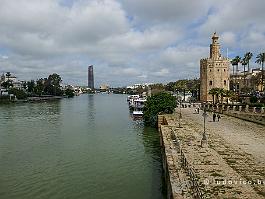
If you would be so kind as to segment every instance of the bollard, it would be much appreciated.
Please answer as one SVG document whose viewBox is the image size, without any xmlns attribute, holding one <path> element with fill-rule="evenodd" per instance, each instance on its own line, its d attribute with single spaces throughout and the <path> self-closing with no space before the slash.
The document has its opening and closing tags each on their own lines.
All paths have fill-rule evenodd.
<svg viewBox="0 0 265 199">
<path fill-rule="evenodd" d="M 233 106 L 233 111 L 237 110 L 236 109 L 236 106 Z"/>
<path fill-rule="evenodd" d="M 245 112 L 248 112 L 249 110 L 249 105 L 246 105 Z"/>
<path fill-rule="evenodd" d="M 229 111 L 229 106 L 228 104 L 226 108 L 227 112 Z"/>
<path fill-rule="evenodd" d="M 256 113 L 256 107 L 253 107 L 253 113 Z"/>
<path fill-rule="evenodd" d="M 261 114 L 264 114 L 264 107 L 261 107 Z"/>
<path fill-rule="evenodd" d="M 239 106 L 239 110 L 241 113 L 242 109 L 242 106 Z"/>
</svg>

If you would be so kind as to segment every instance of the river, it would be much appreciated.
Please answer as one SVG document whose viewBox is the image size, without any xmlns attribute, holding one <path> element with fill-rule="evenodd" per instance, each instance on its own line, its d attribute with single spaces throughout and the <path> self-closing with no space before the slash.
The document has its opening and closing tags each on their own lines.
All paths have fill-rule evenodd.
<svg viewBox="0 0 265 199">
<path fill-rule="evenodd" d="M 70 99 L 63 99 L 59 101 L 36 103 L 6 104 L 0 106 L 0 199 L 81 199 L 85 198 L 94 199 L 162 199 L 162 166 L 160 154 L 159 139 L 156 129 L 144 127 L 141 122 L 133 121 L 130 116 L 126 100 L 126 95 L 100 94 L 93 95 L 83 95 Z"/>
</svg>

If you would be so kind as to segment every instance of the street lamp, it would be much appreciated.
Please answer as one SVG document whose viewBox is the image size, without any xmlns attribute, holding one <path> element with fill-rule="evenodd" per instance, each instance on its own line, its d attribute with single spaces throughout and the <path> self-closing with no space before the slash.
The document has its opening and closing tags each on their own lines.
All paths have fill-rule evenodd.
<svg viewBox="0 0 265 199">
<path fill-rule="evenodd" d="M 181 120 L 182 116 L 181 111 L 181 99 L 180 101 L 180 105 L 179 108 L 180 106 L 179 113 L 179 127 L 177 128 L 182 128 L 181 125 Z"/>
<path fill-rule="evenodd" d="M 206 131 L 205 127 L 206 129 L 206 117 L 208 116 L 206 111 L 206 107 L 204 107 L 204 111 L 202 115 L 204 119 L 204 127 L 203 136 L 201 142 L 201 147 L 205 148 L 206 146 L 207 148 L 207 142 Z"/>
</svg>

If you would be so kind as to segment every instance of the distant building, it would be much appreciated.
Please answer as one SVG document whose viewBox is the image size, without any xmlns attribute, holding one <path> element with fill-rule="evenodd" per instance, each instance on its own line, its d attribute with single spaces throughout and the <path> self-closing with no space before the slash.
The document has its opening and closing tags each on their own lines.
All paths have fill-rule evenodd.
<svg viewBox="0 0 265 199">
<path fill-rule="evenodd" d="M 3 82 L 9 81 L 13 82 L 17 82 L 17 80 L 16 76 L 10 74 L 12 73 L 8 72 L 7 73 L 3 73 L 1 76 L 0 81 Z"/>
<path fill-rule="evenodd" d="M 100 90 L 102 91 L 106 91 L 109 90 L 109 86 L 106 84 L 104 84 L 100 86 Z"/>
<path fill-rule="evenodd" d="M 220 49 L 220 45 L 218 42 L 219 37 L 218 37 L 216 33 L 214 33 L 212 37 L 212 44 L 210 44 L 210 56 L 209 58 L 201 59 L 200 62 L 200 82 L 201 80 L 200 89 L 200 100 L 203 101 L 212 101 L 212 95 L 209 94 L 209 91 L 213 88 L 222 88 L 228 90 L 229 90 L 229 67 L 230 63 L 228 58 L 225 58 L 221 56 Z"/>
<path fill-rule="evenodd" d="M 5 72 L 7 73 L 3 73 L 0 78 L 0 84 L 2 84 L 4 82 L 10 81 L 12 83 L 13 87 L 14 88 L 19 89 L 23 89 L 23 85 L 25 82 L 26 81 L 21 81 L 17 80 L 17 77 L 13 75 L 9 72 Z"/>
<path fill-rule="evenodd" d="M 230 76 L 231 80 L 231 90 L 238 93 L 242 92 L 246 93 L 254 91 L 262 91 L 262 76 L 261 78 L 262 70 L 259 68 L 255 68 L 257 69 L 252 69 L 252 71 L 244 71 L 246 72 L 242 71 L 236 74 Z"/>
<path fill-rule="evenodd" d="M 142 87 L 143 88 L 147 88 L 154 83 L 145 83 L 141 84 L 136 84 L 125 87 L 128 89 L 136 89 Z"/>
<path fill-rule="evenodd" d="M 88 67 L 88 88 L 91 88 L 89 89 L 94 90 L 94 76 L 93 69 L 93 65 L 92 65 Z"/>
</svg>

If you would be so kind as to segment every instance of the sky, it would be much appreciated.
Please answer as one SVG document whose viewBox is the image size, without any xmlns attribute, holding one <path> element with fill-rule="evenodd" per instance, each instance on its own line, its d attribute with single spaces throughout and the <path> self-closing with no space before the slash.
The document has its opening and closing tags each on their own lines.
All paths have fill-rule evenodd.
<svg viewBox="0 0 265 199">
<path fill-rule="evenodd" d="M 95 85 L 108 84 L 113 87 L 129 85 L 139 83 L 150 82 L 154 83 L 159 82 L 164 83 L 185 78 L 191 79 L 199 77 L 199 60 L 209 56 L 209 46 L 213 32 L 217 31 L 222 48 L 222 54 L 226 56 L 228 48 L 228 55 L 230 59 L 237 55 L 242 56 L 249 51 L 254 54 L 250 67 L 258 67 L 254 62 L 257 54 L 265 51 L 265 0 L 259 0 L 144 0 L 0 0 L 0 73 L 9 71 L 21 80 L 28 80 L 46 77 L 54 72 L 60 74 L 65 84 L 82 85 L 87 85 L 87 66 L 94 65 Z"/>
</svg>

